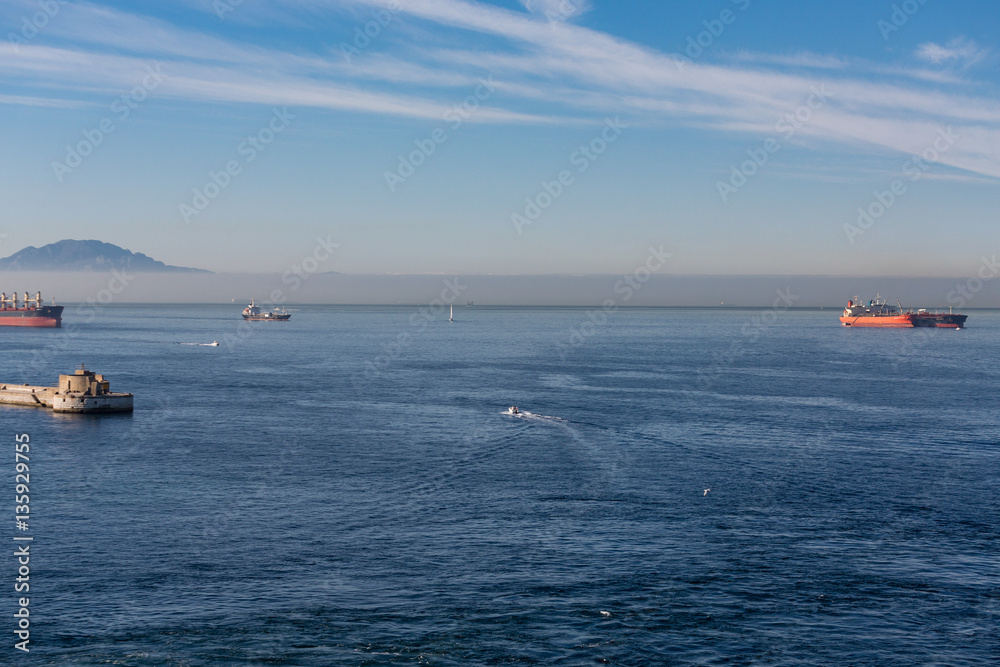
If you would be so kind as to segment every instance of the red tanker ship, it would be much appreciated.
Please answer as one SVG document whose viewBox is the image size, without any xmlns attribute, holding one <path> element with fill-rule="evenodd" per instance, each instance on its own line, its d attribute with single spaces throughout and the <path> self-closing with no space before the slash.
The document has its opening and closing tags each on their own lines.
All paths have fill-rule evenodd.
<svg viewBox="0 0 1000 667">
<path fill-rule="evenodd" d="M 925 309 L 911 310 L 904 311 L 899 301 L 895 306 L 888 304 L 886 300 L 878 296 L 866 305 L 856 298 L 849 301 L 840 319 L 843 326 L 894 328 L 934 327 L 962 329 L 968 316 L 962 314 L 929 312 Z"/>
<path fill-rule="evenodd" d="M 61 327 L 61 317 L 64 306 L 46 306 L 42 304 L 41 292 L 37 292 L 34 299 L 29 298 L 29 293 L 24 293 L 23 305 L 19 305 L 16 291 L 9 299 L 5 293 L 0 293 L 0 326 L 46 327 L 50 328 Z"/>
</svg>

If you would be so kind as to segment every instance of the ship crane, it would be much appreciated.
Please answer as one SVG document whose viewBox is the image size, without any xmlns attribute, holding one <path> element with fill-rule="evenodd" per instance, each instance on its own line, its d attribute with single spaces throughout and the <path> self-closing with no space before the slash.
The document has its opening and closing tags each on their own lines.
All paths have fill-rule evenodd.
<svg viewBox="0 0 1000 667">
<path fill-rule="evenodd" d="M 37 327 L 44 327 L 57 328 L 61 326 L 62 306 L 56 306 L 54 299 L 51 306 L 46 306 L 43 301 L 42 292 L 36 291 L 33 298 L 28 291 L 23 292 L 23 302 L 16 290 L 9 295 L 5 292 L 0 292 L 0 326 Z"/>
</svg>

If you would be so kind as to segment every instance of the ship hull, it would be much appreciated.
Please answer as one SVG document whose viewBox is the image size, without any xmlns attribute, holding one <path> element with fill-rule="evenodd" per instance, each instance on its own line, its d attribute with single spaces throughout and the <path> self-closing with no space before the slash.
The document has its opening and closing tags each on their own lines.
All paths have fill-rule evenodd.
<svg viewBox="0 0 1000 667">
<path fill-rule="evenodd" d="M 914 316 L 914 327 L 956 328 L 963 328 L 968 316 L 959 314 L 918 314 Z"/>
<path fill-rule="evenodd" d="M 968 316 L 957 314 L 915 314 L 907 313 L 902 315 L 890 316 L 843 316 L 839 318 L 843 326 L 885 328 L 962 328 Z"/>
<path fill-rule="evenodd" d="M 243 318 L 248 321 L 286 321 L 290 319 L 291 315 L 289 313 L 288 315 L 268 316 L 250 316 L 244 315 Z"/>
<path fill-rule="evenodd" d="M 40 308 L 14 309 L 0 309 L 0 326 L 38 327 L 45 328 L 56 328 L 61 327 L 61 317 L 64 306 L 45 306 Z"/>
<path fill-rule="evenodd" d="M 843 326 L 885 328 L 912 328 L 914 325 L 910 315 L 898 315 L 896 316 L 841 316 L 840 320 Z"/>
</svg>

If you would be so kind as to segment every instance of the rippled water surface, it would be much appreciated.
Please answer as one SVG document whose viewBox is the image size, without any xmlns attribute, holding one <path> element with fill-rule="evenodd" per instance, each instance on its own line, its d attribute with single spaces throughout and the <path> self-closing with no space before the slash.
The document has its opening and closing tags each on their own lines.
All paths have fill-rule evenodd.
<svg viewBox="0 0 1000 667">
<path fill-rule="evenodd" d="M 13 618 L 6 613 L 7 658 L 26 664 L 88 665 L 847 664 L 996 664 L 1000 659 L 1000 482 L 998 401 L 1000 314 L 974 310 L 962 332 L 842 329 L 832 311 L 797 311 L 764 318 L 756 311 L 651 309 L 617 312 L 593 326 L 585 310 L 459 308 L 424 325 L 412 308 L 300 307 L 290 321 L 237 329 L 239 307 L 123 306 L 108 308 L 95 320 L 51 332 L 0 328 L 6 381 L 49 384 L 81 362 L 109 377 L 113 389 L 136 393 L 132 416 L 65 416 L 24 408 L 0 407 L 12 488 L 14 433 L 31 436 L 31 654 L 13 651 Z M 8 582 L 17 574 L 14 557 L 0 559 Z M 9 586 L 2 607 L 12 614 L 17 600 Z M 501 414 L 511 404 L 532 414 Z M 221 347 L 179 345 L 216 340 Z"/>
</svg>

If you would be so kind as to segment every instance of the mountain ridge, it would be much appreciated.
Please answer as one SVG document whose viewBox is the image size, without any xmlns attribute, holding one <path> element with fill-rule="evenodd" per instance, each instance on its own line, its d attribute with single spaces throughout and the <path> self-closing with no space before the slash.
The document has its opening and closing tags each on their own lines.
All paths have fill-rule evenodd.
<svg viewBox="0 0 1000 667">
<path fill-rule="evenodd" d="M 169 265 L 143 254 L 106 242 L 95 240 L 84 240 L 64 239 L 41 247 L 29 246 L 7 257 L 0 259 L 0 271 L 89 271 L 128 270 L 145 273 L 196 273 L 209 274 L 214 272 L 202 269 Z"/>
</svg>

